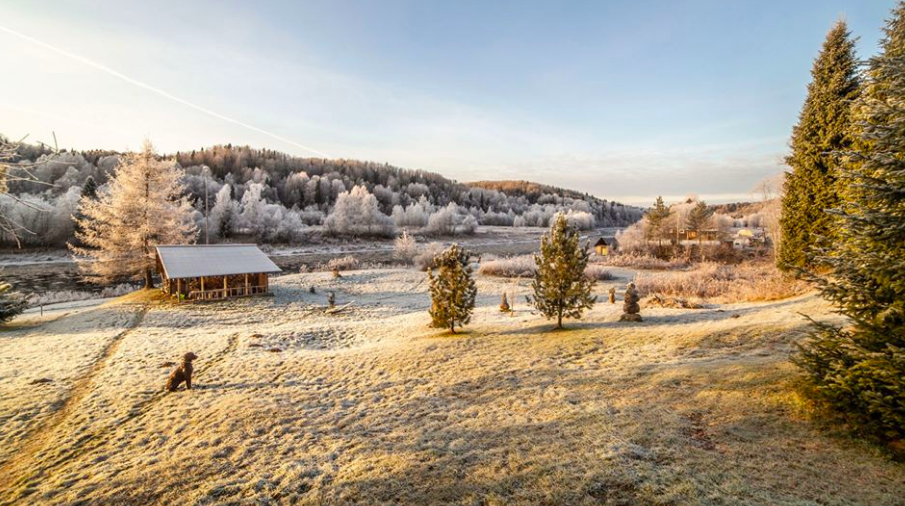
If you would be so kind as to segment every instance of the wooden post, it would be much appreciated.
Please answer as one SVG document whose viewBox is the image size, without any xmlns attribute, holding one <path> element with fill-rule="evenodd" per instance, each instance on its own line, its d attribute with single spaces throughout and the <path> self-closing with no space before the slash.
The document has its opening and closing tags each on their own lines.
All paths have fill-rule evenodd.
<svg viewBox="0 0 905 506">
<path fill-rule="evenodd" d="M 223 287 L 224 293 L 223 295 L 225 299 L 228 295 L 227 290 L 228 290 L 228 286 L 227 279 L 228 281 L 228 276 L 225 275 L 223 278 Z"/>
<path fill-rule="evenodd" d="M 176 292 L 177 297 L 177 301 L 181 301 L 181 278 L 177 278 Z"/>
<path fill-rule="evenodd" d="M 205 297 L 204 276 L 201 276 L 200 278 L 201 292 L 201 298 L 204 299 Z"/>
<path fill-rule="evenodd" d="M 244 278 L 245 276 L 245 291 L 246 289 L 245 295 L 250 295 L 249 281 L 248 274 L 249 273 L 245 273 Z"/>
</svg>

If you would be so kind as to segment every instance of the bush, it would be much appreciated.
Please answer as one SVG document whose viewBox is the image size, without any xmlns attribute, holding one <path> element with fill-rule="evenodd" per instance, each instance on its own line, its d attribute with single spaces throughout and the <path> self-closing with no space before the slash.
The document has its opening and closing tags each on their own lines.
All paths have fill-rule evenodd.
<svg viewBox="0 0 905 506">
<path fill-rule="evenodd" d="M 4 291 L 0 293 L 0 324 L 8 322 L 23 312 L 26 308 L 27 304 L 24 297 L 14 292 Z"/>
<path fill-rule="evenodd" d="M 393 256 L 397 259 L 407 264 L 412 262 L 413 258 L 418 254 L 418 250 L 416 241 L 404 228 L 402 235 L 396 238 L 394 242 L 394 249 Z"/>
<path fill-rule="evenodd" d="M 352 270 L 356 270 L 360 267 L 359 261 L 352 255 L 344 257 L 334 258 L 328 261 L 325 265 L 325 270 L 347 271 Z"/>
<path fill-rule="evenodd" d="M 482 275 L 512 278 L 523 278 L 534 277 L 536 270 L 535 258 L 531 255 L 520 255 L 511 257 L 498 258 L 482 261 L 477 272 Z M 614 279 L 613 275 L 601 265 L 589 264 L 584 271 L 586 276 L 592 279 L 601 281 Z"/>
<path fill-rule="evenodd" d="M 500 258 L 482 261 L 477 272 L 482 275 L 505 277 L 533 277 L 536 270 L 536 265 L 533 256 L 529 255 L 522 255 L 512 257 Z"/>
<path fill-rule="evenodd" d="M 414 256 L 413 261 L 416 267 L 423 271 L 435 268 L 435 263 L 434 259 L 445 250 L 444 246 L 440 243 L 436 242 L 431 242 L 424 246 L 418 254 Z"/>
<path fill-rule="evenodd" d="M 610 272 L 600 265 L 589 264 L 585 269 L 584 274 L 588 277 L 595 280 L 600 281 L 605 281 L 614 279 L 614 277 L 611 272 Z"/>
<path fill-rule="evenodd" d="M 668 260 L 645 254 L 635 253 L 623 253 L 602 257 L 594 257 L 593 262 L 597 264 L 607 265 L 615 267 L 622 267 L 649 270 L 678 270 L 688 268 L 691 262 L 686 259 L 670 259 Z"/>
</svg>

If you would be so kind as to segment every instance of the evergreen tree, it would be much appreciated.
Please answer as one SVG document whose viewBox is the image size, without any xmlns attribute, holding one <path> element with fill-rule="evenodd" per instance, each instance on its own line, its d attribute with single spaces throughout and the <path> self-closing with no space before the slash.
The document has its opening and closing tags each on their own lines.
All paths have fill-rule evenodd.
<svg viewBox="0 0 905 506">
<path fill-rule="evenodd" d="M 662 248 L 662 241 L 671 211 L 664 203 L 662 196 L 658 196 L 653 207 L 647 210 L 644 215 L 649 225 L 648 234 L 648 239 L 656 238 L 658 242 L 658 248 Z"/>
<path fill-rule="evenodd" d="M 818 323 L 812 336 L 802 347 L 796 361 L 809 375 L 819 395 L 844 414 L 856 426 L 890 440 L 905 438 L 905 274 L 905 129 L 905 37 L 905 3 L 900 1 L 887 25 L 881 54 L 870 60 L 863 94 L 855 104 L 853 111 L 857 136 L 854 148 L 841 153 L 843 174 L 843 206 L 834 213 L 839 219 L 839 233 L 831 248 L 825 250 L 819 261 L 830 267 L 831 272 L 817 280 L 823 296 L 834 304 L 840 313 L 849 318 L 849 324 L 841 328 Z"/>
<path fill-rule="evenodd" d="M 706 230 L 715 211 L 707 205 L 705 201 L 699 201 L 688 213 L 686 217 L 685 226 L 687 230 L 696 232 L 698 240 L 698 246 L 703 260 L 704 256 L 703 243 L 703 231 Z"/>
<path fill-rule="evenodd" d="M 536 269 L 533 285 L 534 294 L 531 301 L 535 308 L 548 319 L 557 318 L 557 329 L 562 329 L 562 317 L 580 318 L 584 310 L 591 308 L 596 301 L 596 296 L 590 296 L 596 280 L 584 274 L 589 258 L 588 245 L 580 246 L 579 230 L 569 225 L 565 215 L 559 212 L 555 218 L 551 230 L 542 237 L 540 251 L 535 257 Z"/>
<path fill-rule="evenodd" d="M 455 333 L 455 327 L 469 323 L 474 308 L 477 289 L 472 274 L 472 270 L 469 264 L 470 253 L 456 244 L 454 244 L 434 259 L 434 264 L 437 270 L 436 277 L 432 270 L 428 270 L 429 289 L 431 297 L 431 306 L 429 313 L 432 319 L 433 326 L 440 328 L 449 328 L 450 332 Z"/>
<path fill-rule="evenodd" d="M 84 217 L 77 220 L 79 230 L 76 236 L 80 246 L 70 245 L 70 249 L 81 259 L 80 267 L 88 276 L 108 280 L 125 276 L 144 280 L 146 289 L 153 287 L 152 273 L 156 262 L 155 246 L 161 244 L 184 244 L 192 242 L 197 232 L 192 219 L 192 208 L 184 194 L 184 188 L 180 183 L 183 173 L 175 163 L 158 159 L 150 142 L 146 141 L 142 152 L 129 155 L 116 169 L 109 183 L 109 189 L 96 200 L 84 199 L 80 200 L 80 209 Z"/>
<path fill-rule="evenodd" d="M 89 175 L 86 179 L 83 185 L 81 195 L 84 198 L 95 200 L 97 197 L 97 184 L 94 178 Z"/>
<path fill-rule="evenodd" d="M 808 95 L 800 113 L 798 124 L 794 127 L 791 140 L 792 153 L 785 159 L 791 170 L 786 175 L 780 225 L 782 238 L 777 263 L 781 269 L 814 269 L 814 262 L 811 253 L 813 248 L 833 238 L 834 218 L 825 210 L 838 207 L 840 202 L 836 182 L 838 174 L 833 167 L 833 151 L 849 149 L 851 145 L 851 103 L 858 97 L 860 88 L 854 42 L 844 21 L 838 21 L 828 34 L 821 51 L 812 68 L 812 80 L 808 88 Z"/>
</svg>

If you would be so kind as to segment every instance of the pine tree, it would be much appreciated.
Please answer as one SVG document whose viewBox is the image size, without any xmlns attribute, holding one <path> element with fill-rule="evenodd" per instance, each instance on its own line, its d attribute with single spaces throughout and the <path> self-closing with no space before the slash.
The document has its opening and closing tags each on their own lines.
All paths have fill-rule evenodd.
<svg viewBox="0 0 905 506">
<path fill-rule="evenodd" d="M 858 97 L 860 88 L 854 41 L 844 21 L 838 21 L 828 34 L 821 51 L 812 68 L 812 80 L 808 88 L 808 95 L 800 113 L 798 124 L 794 127 L 791 140 L 792 153 L 785 159 L 791 170 L 786 175 L 780 225 L 782 238 L 777 265 L 784 270 L 801 269 L 814 270 L 812 249 L 832 240 L 835 219 L 824 210 L 838 207 L 840 202 L 836 182 L 838 174 L 833 162 L 833 151 L 848 149 L 852 145 L 850 104 Z"/>
<path fill-rule="evenodd" d="M 568 224 L 566 217 L 563 213 L 558 213 L 555 218 L 551 230 L 542 237 L 539 253 L 535 255 L 536 271 L 533 286 L 534 294 L 531 300 L 532 305 L 548 319 L 557 318 L 557 329 L 561 329 L 563 317 L 580 318 L 584 310 L 592 308 L 597 296 L 590 296 L 595 283 L 593 278 L 584 275 L 589 257 L 588 245 L 581 247 L 580 242 L 579 231 Z"/>
<path fill-rule="evenodd" d="M 94 200 L 97 198 L 97 184 L 94 178 L 89 175 L 86 179 L 83 185 L 81 195 L 82 197 Z"/>
<path fill-rule="evenodd" d="M 662 241 L 665 231 L 664 231 L 671 213 L 670 209 L 665 205 L 662 196 L 658 196 L 653 207 L 647 210 L 644 215 L 649 225 L 648 234 L 648 239 L 656 238 L 658 242 L 658 248 L 662 248 Z"/>
<path fill-rule="evenodd" d="M 431 306 L 429 313 L 432 319 L 433 326 L 440 328 L 449 328 L 450 332 L 455 333 L 455 327 L 469 323 L 474 308 L 477 289 L 472 274 L 472 270 L 469 264 L 470 253 L 454 243 L 445 251 L 436 257 L 434 261 L 437 271 L 436 277 L 432 270 L 428 270 L 429 289 L 431 297 Z"/>
<path fill-rule="evenodd" d="M 802 347 L 796 361 L 809 375 L 819 395 L 847 417 L 857 427 L 890 440 L 905 439 L 905 274 L 905 160 L 902 155 L 905 151 L 905 63 L 905 3 L 900 1 L 887 25 L 881 54 L 871 59 L 862 96 L 855 103 L 853 112 L 856 129 L 856 141 L 853 149 L 839 153 L 842 159 L 843 205 L 835 214 L 839 221 L 837 238 L 818 260 L 832 270 L 825 277 L 817 278 L 821 292 L 850 322 L 843 328 L 818 323 L 811 337 Z"/>
<path fill-rule="evenodd" d="M 698 246 L 703 261 L 704 256 L 703 243 L 703 231 L 707 229 L 714 211 L 704 201 L 700 201 L 687 213 L 685 225 L 687 230 L 696 232 L 698 240 Z"/>
<path fill-rule="evenodd" d="M 128 155 L 116 169 L 105 192 L 96 200 L 82 199 L 79 204 L 84 217 L 77 220 L 79 231 L 76 237 L 81 246 L 70 245 L 71 250 L 81 258 L 80 267 L 86 275 L 104 280 L 127 276 L 144 280 L 146 289 L 153 287 L 152 271 L 155 266 L 155 246 L 161 244 L 184 244 L 192 242 L 196 235 L 196 228 L 192 220 L 192 208 L 184 194 L 184 188 L 180 183 L 183 173 L 173 161 L 158 160 L 150 142 L 146 141 L 142 152 Z"/>
</svg>

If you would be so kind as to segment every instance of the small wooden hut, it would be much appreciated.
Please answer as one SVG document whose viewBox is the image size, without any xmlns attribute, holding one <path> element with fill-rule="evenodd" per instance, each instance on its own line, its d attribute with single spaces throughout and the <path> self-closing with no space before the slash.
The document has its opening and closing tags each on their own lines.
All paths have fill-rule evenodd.
<svg viewBox="0 0 905 506">
<path fill-rule="evenodd" d="M 191 300 L 215 300 L 269 293 L 269 274 L 282 272 L 255 244 L 222 244 L 220 245 L 170 245 L 157 247 L 157 270 L 162 279 L 162 291 L 171 296 Z"/>
<path fill-rule="evenodd" d="M 618 243 L 615 238 L 611 237 L 602 237 L 597 240 L 594 246 L 594 250 L 596 255 L 601 256 L 606 256 L 611 253 L 615 252 L 618 248 Z"/>
</svg>

